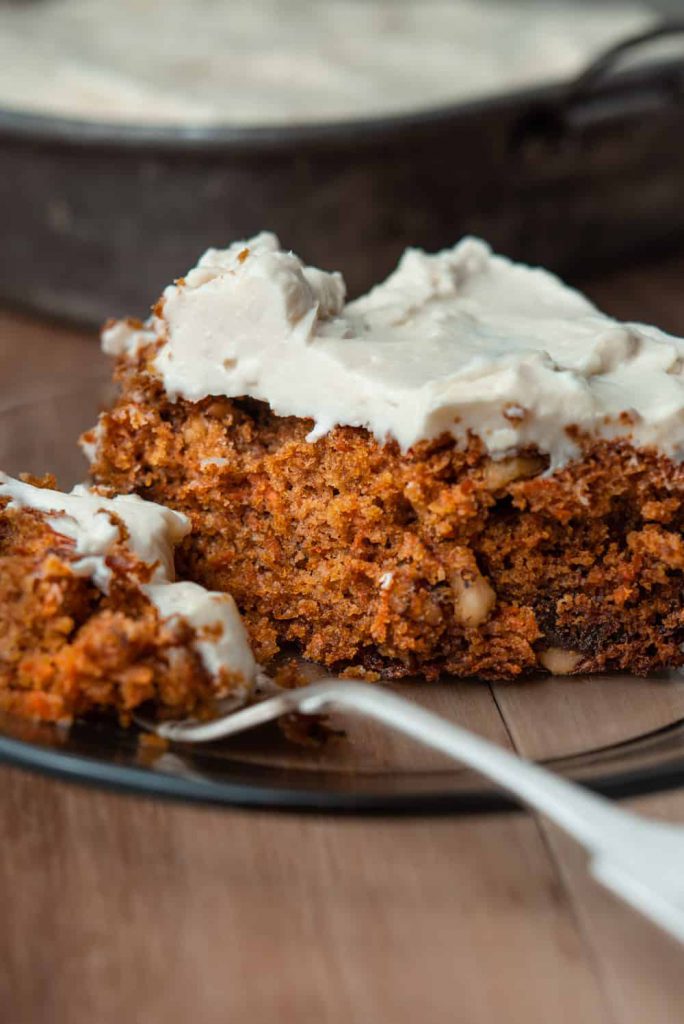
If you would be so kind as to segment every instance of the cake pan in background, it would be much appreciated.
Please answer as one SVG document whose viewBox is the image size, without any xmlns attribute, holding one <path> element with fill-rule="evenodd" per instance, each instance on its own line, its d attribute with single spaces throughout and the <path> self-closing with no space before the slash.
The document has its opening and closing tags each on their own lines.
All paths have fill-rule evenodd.
<svg viewBox="0 0 684 1024">
<path fill-rule="evenodd" d="M 613 48 L 572 85 L 545 87 L 407 116 L 342 123 L 284 127 L 189 130 L 108 125 L 0 111 L 0 299 L 80 322 L 95 323 L 110 315 L 145 315 L 151 298 L 208 246 L 225 244 L 268 226 L 310 263 L 343 270 L 352 296 L 387 274 L 407 244 L 437 250 L 469 232 L 479 234 L 508 255 L 583 278 L 595 268 L 653 250 L 684 245 L 684 59 L 653 62 L 628 71 L 615 71 L 621 53 L 670 32 L 683 32 L 684 24 L 669 24 Z"/>
</svg>

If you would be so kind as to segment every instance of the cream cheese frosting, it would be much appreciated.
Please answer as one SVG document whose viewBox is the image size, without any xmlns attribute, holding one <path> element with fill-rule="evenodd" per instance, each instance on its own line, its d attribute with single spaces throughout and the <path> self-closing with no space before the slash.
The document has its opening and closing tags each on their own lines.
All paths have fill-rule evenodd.
<svg viewBox="0 0 684 1024">
<path fill-rule="evenodd" d="M 244 699 L 256 680 L 257 666 L 248 641 L 245 629 L 232 596 L 226 593 L 209 591 L 200 585 L 189 581 L 177 581 L 172 583 L 150 584 L 144 588 L 146 594 L 155 606 L 163 619 L 179 617 L 190 623 L 197 633 L 194 645 L 209 675 L 219 679 L 222 670 L 230 671 L 231 677 L 239 676 L 246 682 L 242 692 L 238 692 L 231 686 L 231 695 Z"/>
<path fill-rule="evenodd" d="M 100 590 L 108 592 L 111 573 L 107 558 L 121 534 L 119 525 L 111 516 L 116 516 L 125 525 L 131 550 L 146 564 L 153 567 L 152 582 L 166 582 L 174 579 L 173 549 L 191 529 L 187 517 L 160 505 L 145 501 L 136 495 L 123 495 L 108 499 L 90 491 L 83 485 L 77 485 L 69 494 L 33 486 L 0 472 L 0 497 L 10 498 L 10 507 L 29 508 L 46 514 L 46 520 L 54 531 L 74 541 L 74 551 L 80 557 L 73 562 L 71 568 L 78 575 L 89 576 Z"/>
<path fill-rule="evenodd" d="M 141 589 L 157 609 L 162 619 L 182 618 L 196 630 L 195 648 L 210 676 L 219 682 L 223 670 L 244 680 L 242 696 L 246 696 L 253 686 L 256 675 L 256 666 L 238 610 L 230 594 L 208 591 L 195 583 L 175 581 L 173 548 L 190 532 L 190 523 L 186 516 L 158 504 L 146 501 L 135 495 L 123 495 L 107 499 L 78 484 L 69 494 L 30 485 L 0 472 L 0 497 L 10 498 L 9 507 L 33 509 L 46 514 L 46 521 L 55 532 L 72 540 L 77 558 L 70 564 L 74 573 L 90 578 L 103 593 L 108 593 L 112 572 L 107 560 L 113 547 L 121 538 L 120 520 L 127 533 L 126 541 L 131 550 L 152 569 L 150 583 L 141 584 Z"/>
<path fill-rule="evenodd" d="M 248 396 L 268 403 L 277 415 L 310 418 L 314 424 L 308 440 L 316 440 L 337 425 L 365 427 L 381 442 L 394 438 L 403 450 L 447 431 L 464 443 L 470 433 L 478 436 L 495 459 L 532 445 L 548 455 L 555 468 L 577 455 L 576 431 L 607 438 L 629 436 L 638 446 L 655 446 L 677 459 L 684 457 L 684 342 L 653 327 L 614 320 L 552 274 L 496 255 L 484 241 L 470 237 L 433 256 L 416 249 L 407 250 L 394 273 L 364 296 L 346 304 L 342 275 L 308 267 L 267 231 L 222 250 L 210 249 L 187 275 L 166 289 L 155 315 L 143 328 L 124 322 L 109 328 L 103 342 L 109 352 L 135 354 L 145 341 L 160 340 L 152 365 L 171 399 L 199 400 L 209 395 Z"/>
</svg>

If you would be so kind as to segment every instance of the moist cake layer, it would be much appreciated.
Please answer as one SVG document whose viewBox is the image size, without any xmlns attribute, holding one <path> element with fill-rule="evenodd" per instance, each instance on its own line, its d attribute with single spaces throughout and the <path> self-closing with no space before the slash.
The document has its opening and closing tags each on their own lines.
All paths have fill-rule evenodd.
<svg viewBox="0 0 684 1024">
<path fill-rule="evenodd" d="M 682 605 L 684 470 L 662 454 L 635 449 L 629 442 L 587 441 L 583 457 L 549 476 L 548 458 L 531 449 L 495 463 L 475 440 L 463 451 L 448 434 L 402 453 L 395 441 L 382 446 L 364 429 L 338 427 L 314 443 L 306 440 L 312 421 L 276 417 L 263 403 L 222 399 L 171 402 L 154 376 L 124 366 L 120 401 L 100 419 L 94 478 L 118 491 L 133 491 L 183 510 L 194 526 L 179 548 L 179 572 L 210 587 L 232 591 L 242 612 L 258 659 L 264 662 L 291 648 L 338 671 L 364 669 L 384 676 L 453 674 L 505 679 L 541 668 L 564 673 L 619 669 L 642 672 L 683 664 L 684 612 Z"/>
</svg>

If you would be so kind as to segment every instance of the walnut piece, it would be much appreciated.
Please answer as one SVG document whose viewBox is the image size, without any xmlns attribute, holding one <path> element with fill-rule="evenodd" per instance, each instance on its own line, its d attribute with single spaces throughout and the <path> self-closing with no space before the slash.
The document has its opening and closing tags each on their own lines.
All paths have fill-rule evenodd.
<svg viewBox="0 0 684 1024">
<path fill-rule="evenodd" d="M 502 460 L 489 462 L 484 471 L 484 483 L 488 490 L 496 491 L 519 479 L 527 479 L 536 475 L 543 470 L 545 463 L 540 456 L 515 456 Z"/>
<path fill-rule="evenodd" d="M 547 669 L 552 675 L 565 675 L 571 673 L 576 669 L 582 658 L 581 654 L 573 650 L 556 647 L 551 647 L 541 653 L 539 659 L 543 667 Z"/>
<path fill-rule="evenodd" d="M 496 604 L 496 594 L 487 580 L 481 573 L 473 555 L 467 548 L 457 549 L 458 554 L 449 577 L 453 596 L 456 618 L 464 627 L 476 627 L 486 620 Z"/>
</svg>

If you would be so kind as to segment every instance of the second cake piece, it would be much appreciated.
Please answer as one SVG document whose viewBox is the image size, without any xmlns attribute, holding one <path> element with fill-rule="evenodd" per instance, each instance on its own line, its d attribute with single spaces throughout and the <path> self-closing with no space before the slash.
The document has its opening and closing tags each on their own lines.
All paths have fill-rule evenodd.
<svg viewBox="0 0 684 1024">
<path fill-rule="evenodd" d="M 185 516 L 131 495 L 109 500 L 80 486 L 67 494 L 0 474 L 0 707 L 24 716 L 62 722 L 93 710 L 114 710 L 125 720 L 135 708 L 149 701 L 162 716 L 212 715 L 220 698 L 246 699 L 252 689 L 257 669 L 238 613 L 230 595 L 213 593 L 192 582 L 175 582 L 174 548 L 190 530 Z"/>
</svg>

